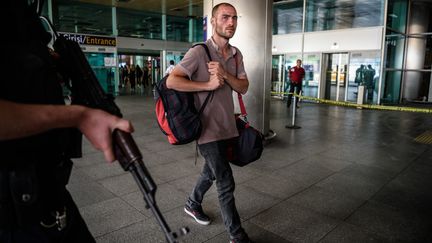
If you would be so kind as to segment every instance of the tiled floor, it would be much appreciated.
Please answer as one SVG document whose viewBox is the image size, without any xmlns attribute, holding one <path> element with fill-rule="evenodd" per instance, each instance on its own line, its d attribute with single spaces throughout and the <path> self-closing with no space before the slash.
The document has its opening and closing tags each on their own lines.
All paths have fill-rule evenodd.
<svg viewBox="0 0 432 243">
<path fill-rule="evenodd" d="M 233 167 L 236 184 L 236 203 L 245 228 L 253 240 L 260 243 L 309 242 L 432 242 L 432 146 L 414 142 L 415 138 L 426 131 L 432 131 L 432 115 L 426 114 L 365 110 L 303 103 L 297 114 L 297 123 L 302 129 L 290 130 L 284 127 L 291 122 L 284 104 L 278 100 L 272 100 L 270 126 L 278 135 L 267 146 L 260 160 L 244 168 Z M 208 226 L 199 226 L 183 212 L 183 205 L 196 180 L 203 162 L 201 158 L 194 164 L 195 145 L 172 146 L 168 143 L 155 122 L 152 97 L 136 96 L 119 96 L 116 100 L 126 118 L 132 120 L 135 127 L 134 137 L 144 157 L 144 162 L 158 185 L 157 202 L 170 227 L 175 230 L 187 225 L 191 233 L 181 238 L 179 242 L 228 242 L 228 236 L 224 228 L 218 206 L 216 189 L 212 187 L 203 204 L 204 210 L 215 220 Z M 141 193 L 131 175 L 123 171 L 118 163 L 108 164 L 103 161 L 103 156 L 84 142 L 85 157 L 76 161 L 71 181 L 68 187 L 73 195 L 91 231 L 99 242 L 166 242 L 150 211 L 145 209 Z"/>
</svg>

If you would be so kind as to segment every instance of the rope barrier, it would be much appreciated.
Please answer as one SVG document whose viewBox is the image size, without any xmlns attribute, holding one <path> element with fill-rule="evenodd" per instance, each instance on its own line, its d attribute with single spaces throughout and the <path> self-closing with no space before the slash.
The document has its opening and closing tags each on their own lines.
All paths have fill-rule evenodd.
<svg viewBox="0 0 432 243">
<path fill-rule="evenodd" d="M 282 92 L 271 92 L 271 94 L 290 94 L 295 96 L 299 98 L 300 99 L 316 101 L 316 102 L 321 103 L 333 105 L 351 107 L 368 109 L 381 110 L 398 111 L 409 112 L 428 113 L 432 113 L 432 109 L 424 108 L 405 107 L 395 106 L 376 105 L 372 104 L 359 104 L 341 101 L 337 101 L 317 98 L 308 96 L 304 96 L 292 93 Z"/>
</svg>

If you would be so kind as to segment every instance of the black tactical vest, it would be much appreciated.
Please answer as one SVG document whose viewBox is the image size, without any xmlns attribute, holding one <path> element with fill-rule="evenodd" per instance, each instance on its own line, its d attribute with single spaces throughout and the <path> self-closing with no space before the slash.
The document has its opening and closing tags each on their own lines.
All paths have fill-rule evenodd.
<svg viewBox="0 0 432 243">
<path fill-rule="evenodd" d="M 61 204 L 62 192 L 67 181 L 71 166 L 70 160 L 65 157 L 65 129 L 58 129 L 26 138 L 4 141 L 0 141 L 0 228 L 7 227 L 21 226 L 30 223 L 38 222 L 40 214 Z M 64 104 L 61 85 L 58 81 L 54 63 L 50 56 L 47 46 L 51 38 L 42 25 L 34 9 L 28 5 L 26 0 L 7 0 L 1 2 L 0 24 L 3 35 L 0 45 L 1 62 L 0 85 L 0 99 L 21 103 L 36 104 Z"/>
</svg>

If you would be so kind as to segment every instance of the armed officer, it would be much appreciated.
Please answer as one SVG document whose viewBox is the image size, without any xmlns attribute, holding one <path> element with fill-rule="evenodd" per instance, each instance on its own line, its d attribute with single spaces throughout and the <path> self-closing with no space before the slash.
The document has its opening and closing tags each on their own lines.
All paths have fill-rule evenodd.
<svg viewBox="0 0 432 243">
<path fill-rule="evenodd" d="M 21 242 L 95 242 L 65 186 L 67 184 L 72 165 L 69 154 L 71 145 L 76 144 L 68 135 L 71 128 L 78 128 L 95 148 L 103 152 L 106 160 L 111 162 L 115 160 L 111 140 L 111 133 L 116 128 L 128 132 L 133 130 L 130 122 L 111 115 L 103 111 L 76 105 L 64 105 L 61 85 L 58 80 L 55 67 L 47 47 L 51 37 L 44 29 L 35 10 L 35 5 L 26 0 L 7 0 L 2 2 L 3 13 L 0 17 L 1 28 L 4 34 L 0 46 L 1 59 L 0 100 L 0 243 Z"/>
</svg>

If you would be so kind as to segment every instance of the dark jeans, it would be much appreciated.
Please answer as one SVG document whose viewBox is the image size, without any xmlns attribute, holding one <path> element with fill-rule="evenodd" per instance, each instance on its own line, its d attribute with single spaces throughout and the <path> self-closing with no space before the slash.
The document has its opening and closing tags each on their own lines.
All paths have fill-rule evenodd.
<svg viewBox="0 0 432 243">
<path fill-rule="evenodd" d="M 294 93 L 295 90 L 296 92 L 296 94 L 300 94 L 300 93 L 302 90 L 302 84 L 300 83 L 295 83 L 297 84 L 292 83 L 291 82 L 290 87 L 289 93 Z M 292 102 L 292 94 L 289 94 L 288 97 L 287 103 L 287 107 L 291 107 L 290 106 Z M 297 96 L 296 99 L 296 104 L 295 104 L 297 107 L 298 100 L 299 100 Z"/>
<path fill-rule="evenodd" d="M 58 231 L 56 227 L 47 229 L 38 224 L 29 226 L 24 228 L 2 229 L 0 227 L 0 243 L 29 243 L 27 242 L 37 243 L 95 243 L 95 241 L 88 229 L 78 210 L 69 193 L 67 191 L 65 202 L 66 207 L 67 227 L 61 231 Z"/>
<path fill-rule="evenodd" d="M 245 234 L 241 224 L 240 218 L 235 205 L 234 193 L 235 183 L 230 165 L 226 158 L 226 141 L 224 140 L 198 145 L 199 149 L 202 155 L 205 159 L 205 163 L 203 169 L 194 189 L 193 190 L 186 204 L 193 209 L 201 205 L 204 195 L 209 189 L 215 180 L 216 182 L 219 202 L 224 223 L 227 230 L 231 236 L 239 237 Z"/>
</svg>

